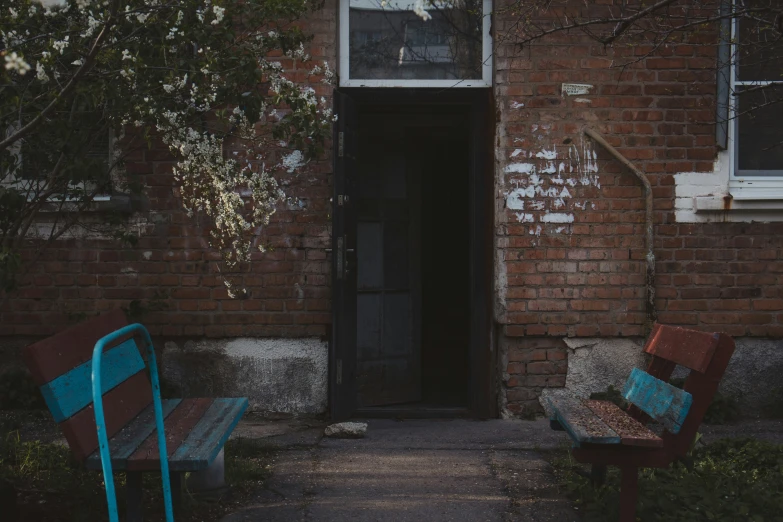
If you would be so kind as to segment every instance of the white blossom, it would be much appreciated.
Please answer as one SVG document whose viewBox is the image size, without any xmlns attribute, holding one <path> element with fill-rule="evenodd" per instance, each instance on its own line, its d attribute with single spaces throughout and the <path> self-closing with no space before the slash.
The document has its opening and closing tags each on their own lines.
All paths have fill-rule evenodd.
<svg viewBox="0 0 783 522">
<path fill-rule="evenodd" d="M 220 7 L 215 5 L 214 7 L 213 5 L 213 11 L 215 15 L 215 19 L 211 23 L 212 25 L 216 25 L 223 21 L 223 17 L 224 19 L 225 8 Z"/>
<path fill-rule="evenodd" d="M 292 173 L 298 168 L 304 165 L 304 157 L 302 152 L 298 150 L 295 150 L 290 153 L 284 156 L 283 159 L 282 164 L 288 173 Z"/>
<path fill-rule="evenodd" d="M 427 0 L 415 0 L 413 6 L 413 10 L 415 14 L 425 21 L 429 21 L 432 17 L 425 8 L 425 5 L 429 3 Z"/>
<path fill-rule="evenodd" d="M 23 59 L 23 57 L 14 52 L 12 52 L 5 55 L 5 69 L 10 71 L 14 71 L 21 75 L 25 75 L 32 67 Z"/>
<path fill-rule="evenodd" d="M 69 43 L 69 36 L 65 36 L 63 40 L 56 41 L 52 43 L 52 47 L 56 50 L 60 52 L 61 56 L 63 54 L 64 50 L 68 47 Z"/>
<path fill-rule="evenodd" d="M 36 65 L 36 78 L 40 81 L 44 83 L 48 82 L 50 78 L 49 77 L 45 71 L 44 67 L 39 61 Z"/>
</svg>

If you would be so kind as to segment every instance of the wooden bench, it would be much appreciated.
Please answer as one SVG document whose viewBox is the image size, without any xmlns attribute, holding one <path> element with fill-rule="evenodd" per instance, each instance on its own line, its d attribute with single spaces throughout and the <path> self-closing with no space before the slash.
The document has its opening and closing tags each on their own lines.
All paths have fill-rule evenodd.
<svg viewBox="0 0 783 522">
<path fill-rule="evenodd" d="M 620 522 L 634 522 L 638 492 L 638 469 L 642 467 L 665 468 L 676 460 L 685 458 L 691 447 L 703 418 L 712 401 L 734 350 L 734 339 L 724 334 L 703 332 L 656 324 L 644 348 L 652 357 L 646 372 L 636 369 L 631 373 L 622 394 L 632 404 L 627 413 L 608 401 L 581 400 L 570 396 L 552 397 L 549 404 L 551 412 L 550 421 L 553 429 L 564 429 L 573 440 L 572 454 L 577 462 L 593 464 L 591 476 L 596 484 L 604 481 L 607 466 L 618 466 L 621 472 Z M 677 364 L 690 370 L 682 390 L 667 384 Z M 663 425 L 663 432 L 659 437 L 645 426 L 653 420 Z"/>
<path fill-rule="evenodd" d="M 76 461 L 88 469 L 103 470 L 111 520 L 116 518 L 116 500 L 113 489 L 112 470 L 126 471 L 127 521 L 137 521 L 142 519 L 142 472 L 161 471 L 168 519 L 172 518 L 171 496 L 177 505 L 183 473 L 207 469 L 217 457 L 248 405 L 247 398 L 197 398 L 161 400 L 154 351 L 149 335 L 141 325 L 129 325 L 123 312 L 118 310 L 85 322 L 25 348 L 23 357 L 55 420 L 60 426 Z M 102 462 L 98 429 L 103 423 L 105 430 L 101 435 L 104 448 L 111 455 L 110 462 Z M 101 370 L 96 379 L 92 373 L 94 350 Z M 155 421 L 164 426 L 165 438 L 159 442 Z M 167 458 L 162 464 L 160 456 L 164 447 Z M 103 400 L 94 405 L 93 393 Z M 170 488 L 166 478 L 171 473 Z"/>
</svg>

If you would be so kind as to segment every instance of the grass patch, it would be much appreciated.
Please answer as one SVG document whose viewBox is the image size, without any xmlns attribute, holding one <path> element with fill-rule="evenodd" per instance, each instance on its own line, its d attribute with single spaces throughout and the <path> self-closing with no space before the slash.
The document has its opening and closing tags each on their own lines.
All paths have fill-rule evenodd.
<svg viewBox="0 0 783 522">
<path fill-rule="evenodd" d="M 0 433 L 0 482 L 12 485 L 16 493 L 19 520 L 42 521 L 103 521 L 109 519 L 101 472 L 82 469 L 73 464 L 68 448 L 58 443 L 22 440 L 17 431 Z M 226 482 L 231 487 L 227 493 L 217 498 L 206 500 L 183 493 L 183 509 L 175 516 L 178 522 L 219 520 L 223 515 L 243 504 L 254 489 L 260 488 L 271 473 L 272 453 L 254 441 L 248 440 L 228 441 L 225 450 Z M 159 521 L 165 520 L 160 473 L 144 473 L 144 520 Z M 116 473 L 114 478 L 121 518 L 125 510 L 124 488 L 125 484 L 125 473 Z"/>
<path fill-rule="evenodd" d="M 752 439 L 724 439 L 696 449 L 693 453 L 693 467 L 691 471 L 678 463 L 667 469 L 645 469 L 640 471 L 637 519 L 646 522 L 682 521 L 687 522 L 715 521 L 722 522 L 746 521 L 751 522 L 783 522 L 783 446 Z M 620 477 L 617 468 L 609 468 L 606 485 L 594 489 L 586 479 L 575 472 L 582 466 L 572 460 L 570 453 L 563 451 L 553 461 L 553 465 L 562 484 L 583 515 L 585 522 L 614 521 L 618 519 Z"/>
</svg>

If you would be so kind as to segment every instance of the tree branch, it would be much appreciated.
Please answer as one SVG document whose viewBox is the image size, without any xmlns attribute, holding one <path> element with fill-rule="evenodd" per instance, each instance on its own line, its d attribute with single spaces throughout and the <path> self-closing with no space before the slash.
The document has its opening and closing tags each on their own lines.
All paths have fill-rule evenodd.
<svg viewBox="0 0 783 522">
<path fill-rule="evenodd" d="M 114 14 L 117 5 L 115 1 L 111 12 L 83 63 L 59 94 L 32 120 L 22 128 L 0 142 L 0 150 L 4 149 L 16 142 L 37 128 L 56 107 L 60 101 L 70 94 L 75 88 L 80 79 L 92 69 L 97 54 L 107 34 L 109 29 L 114 22 Z"/>
</svg>

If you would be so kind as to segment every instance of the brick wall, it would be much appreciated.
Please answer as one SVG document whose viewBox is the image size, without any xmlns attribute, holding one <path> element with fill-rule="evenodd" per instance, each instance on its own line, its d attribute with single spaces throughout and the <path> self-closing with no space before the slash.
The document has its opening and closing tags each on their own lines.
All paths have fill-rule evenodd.
<svg viewBox="0 0 783 522">
<path fill-rule="evenodd" d="M 158 144 L 134 152 L 128 159 L 125 169 L 140 176 L 149 208 L 130 217 L 143 232 L 136 247 L 125 246 L 115 241 L 75 239 L 62 241 L 46 252 L 11 300 L 3 307 L 0 335 L 38 336 L 51 334 L 86 316 L 119 307 L 140 306 L 146 313 L 142 319 L 154 335 L 202 337 L 265 336 L 280 337 L 323 336 L 330 321 L 329 259 L 325 250 L 330 244 L 331 157 L 327 150 L 322 161 L 312 163 L 300 174 L 287 176 L 283 181 L 288 195 L 299 200 L 296 205 L 279 211 L 265 230 L 265 235 L 274 250 L 257 256 L 249 272 L 242 277 L 242 283 L 249 289 L 249 298 L 241 300 L 229 299 L 215 266 L 216 254 L 208 251 L 205 230 L 185 214 L 175 194 L 171 157 L 165 148 Z M 306 24 L 313 37 L 309 51 L 316 64 L 328 60 L 334 67 L 336 54 L 336 13 L 334 1 L 330 1 Z M 291 78 L 303 82 L 312 66 L 283 60 Z M 316 83 L 317 96 L 331 97 L 332 87 Z"/>
<path fill-rule="evenodd" d="M 542 388 L 564 386 L 567 354 L 562 337 L 644 336 L 644 206 L 640 183 L 581 133 L 583 125 L 591 125 L 649 176 L 655 196 L 656 305 L 659 321 L 743 336 L 780 337 L 783 333 L 783 262 L 783 223 L 677 223 L 674 215 L 675 173 L 712 171 L 716 152 L 712 119 L 715 48 L 698 41 L 660 49 L 655 57 L 643 58 L 648 49 L 639 46 L 609 51 L 576 35 L 561 35 L 521 50 L 510 43 L 500 44 L 495 53 L 497 107 L 495 317 L 500 329 L 501 365 L 507 410 L 517 413 L 534 410 Z M 136 248 L 125 248 L 109 241 L 73 240 L 60 242 L 24 282 L 15 299 L 3 308 L 0 335 L 46 335 L 85 315 L 139 302 L 152 309 L 162 303 L 168 308 L 151 312 L 143 319 L 155 334 L 170 336 L 323 336 L 330 321 L 329 259 L 330 153 L 305 172 L 288 180 L 287 193 L 301 199 L 303 206 L 280 211 L 266 232 L 275 250 L 258 258 L 244 280 L 250 299 L 229 300 L 205 246 L 203 231 L 182 212 L 173 190 L 170 159 L 165 151 L 155 148 L 142 152 L 127 166 L 144 177 L 150 209 L 134 217 L 146 231 Z M 336 2 L 332 0 L 306 25 L 315 35 L 311 49 L 314 59 L 336 63 Z M 561 96 L 562 83 L 585 83 L 594 86 L 586 95 Z M 493 24 L 496 36 L 514 28 L 513 20 L 497 17 Z M 622 70 L 611 65 L 636 56 L 639 61 Z M 316 84 L 319 95 L 330 96 L 332 88 Z M 304 77 L 304 69 L 291 62 L 291 71 Z"/>
<path fill-rule="evenodd" d="M 650 49 L 640 45 L 607 50 L 576 34 L 558 35 L 521 50 L 510 43 L 500 46 L 495 56 L 499 147 L 496 153 L 497 212 L 496 219 L 496 276 L 499 280 L 495 316 L 500 326 L 507 359 L 502 361 L 509 410 L 517 413 L 538 405 L 530 399 L 544 388 L 564 386 L 563 364 L 544 355 L 537 343 L 549 343 L 539 336 L 645 336 L 644 199 L 639 181 L 581 133 L 585 124 L 596 130 L 649 177 L 655 197 L 656 306 L 660 322 L 728 333 L 735 336 L 783 336 L 782 262 L 783 224 L 744 223 L 677 224 L 673 210 L 676 172 L 713 172 L 716 153 L 713 124 L 716 48 L 705 34 L 691 42 L 659 49 L 653 57 L 643 57 Z M 588 95 L 561 96 L 562 83 L 592 84 Z M 494 20 L 497 31 L 514 30 L 513 18 Z M 627 60 L 638 60 L 624 69 L 611 66 Z"/>
</svg>

